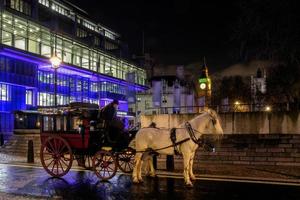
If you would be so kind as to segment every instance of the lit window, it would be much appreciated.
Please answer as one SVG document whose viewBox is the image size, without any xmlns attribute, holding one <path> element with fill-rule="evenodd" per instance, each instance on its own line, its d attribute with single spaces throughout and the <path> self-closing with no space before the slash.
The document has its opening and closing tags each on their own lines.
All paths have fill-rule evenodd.
<svg viewBox="0 0 300 200">
<path fill-rule="evenodd" d="M 4 84 L 0 84 L 0 100 L 3 101 L 8 101 L 10 100 L 9 95 L 9 89 L 10 89 L 8 85 Z"/>
<path fill-rule="evenodd" d="M 31 90 L 26 90 L 26 105 L 33 105 L 33 91 Z"/>
</svg>

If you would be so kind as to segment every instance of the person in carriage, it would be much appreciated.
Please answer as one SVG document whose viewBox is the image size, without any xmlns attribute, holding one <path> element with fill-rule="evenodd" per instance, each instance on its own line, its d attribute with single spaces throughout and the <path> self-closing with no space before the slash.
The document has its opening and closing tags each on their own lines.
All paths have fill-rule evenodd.
<svg viewBox="0 0 300 200">
<path fill-rule="evenodd" d="M 117 117 L 117 111 L 119 104 L 118 100 L 115 99 L 110 103 L 101 109 L 98 116 L 100 122 L 101 120 L 104 125 L 104 129 L 108 130 L 108 137 L 109 143 L 114 144 L 113 146 L 122 149 L 123 147 L 127 145 L 123 142 L 126 141 L 126 136 L 123 132 L 125 127 L 123 122 Z"/>
</svg>

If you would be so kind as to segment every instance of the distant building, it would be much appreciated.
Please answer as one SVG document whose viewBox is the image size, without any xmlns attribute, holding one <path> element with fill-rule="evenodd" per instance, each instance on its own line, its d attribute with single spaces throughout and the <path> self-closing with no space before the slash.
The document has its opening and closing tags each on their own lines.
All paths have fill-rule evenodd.
<svg viewBox="0 0 300 200">
<path fill-rule="evenodd" d="M 207 106 L 211 105 L 211 80 L 208 74 L 208 69 L 205 62 L 202 68 L 200 76 L 198 80 L 199 85 L 199 88 L 197 88 L 198 92 L 198 105 L 201 107 L 209 107 Z"/>
<path fill-rule="evenodd" d="M 196 93 L 194 85 L 192 80 L 185 75 L 184 66 L 178 66 L 174 75 L 167 75 L 155 76 L 150 79 L 151 88 L 145 92 L 141 92 L 137 94 L 137 101 L 136 108 L 137 114 L 143 113 L 148 114 L 155 114 L 162 113 L 166 114 L 177 113 L 189 113 L 194 112 L 195 107 L 197 104 L 195 100 L 196 98 Z"/>
<path fill-rule="evenodd" d="M 255 106 L 259 106 L 264 103 L 264 97 L 263 99 L 265 92 L 266 94 L 267 89 L 266 84 L 266 71 L 259 68 L 258 67 L 256 74 L 256 76 L 251 76 L 251 98 L 252 102 Z M 256 111 L 258 109 L 257 107 Z"/>
</svg>

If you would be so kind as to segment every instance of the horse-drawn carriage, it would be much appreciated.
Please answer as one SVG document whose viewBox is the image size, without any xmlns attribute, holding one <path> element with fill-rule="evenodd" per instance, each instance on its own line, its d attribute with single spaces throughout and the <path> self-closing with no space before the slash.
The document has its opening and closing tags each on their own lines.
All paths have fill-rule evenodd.
<svg viewBox="0 0 300 200">
<path fill-rule="evenodd" d="M 78 165 L 94 171 L 97 176 L 103 180 L 107 180 L 113 177 L 116 173 L 118 168 L 124 172 L 132 172 L 135 151 L 127 147 L 131 138 L 128 132 L 123 131 L 124 136 L 121 143 L 112 139 L 105 124 L 100 125 L 97 120 L 98 106 L 90 104 L 82 104 L 82 103 L 76 106 L 74 104 L 66 109 L 62 109 L 54 113 L 45 113 L 41 114 L 41 144 L 40 155 L 41 163 L 47 173 L 54 177 L 61 177 L 67 174 L 72 166 L 74 160 L 77 160 Z M 124 138 L 127 138 L 125 143 Z"/>
</svg>

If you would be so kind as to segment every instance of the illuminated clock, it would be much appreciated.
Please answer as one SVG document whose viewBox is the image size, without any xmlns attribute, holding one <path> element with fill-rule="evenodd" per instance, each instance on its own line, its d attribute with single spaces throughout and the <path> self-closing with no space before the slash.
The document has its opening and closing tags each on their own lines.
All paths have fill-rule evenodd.
<svg viewBox="0 0 300 200">
<path fill-rule="evenodd" d="M 204 90 L 206 88 L 206 84 L 205 83 L 201 83 L 200 86 L 200 88 Z"/>
</svg>

